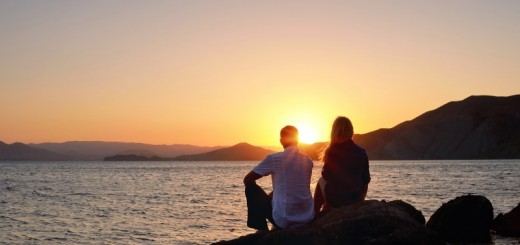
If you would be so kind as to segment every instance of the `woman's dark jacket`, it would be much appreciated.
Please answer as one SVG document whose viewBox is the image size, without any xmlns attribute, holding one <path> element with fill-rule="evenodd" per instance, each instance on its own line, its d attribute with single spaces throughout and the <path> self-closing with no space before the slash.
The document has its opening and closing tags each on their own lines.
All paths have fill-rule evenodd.
<svg viewBox="0 0 520 245">
<path fill-rule="evenodd" d="M 359 200 L 363 194 L 366 187 L 370 181 L 369 164 L 367 155 L 365 150 L 357 145 L 351 140 L 349 140 L 342 143 L 330 146 L 324 160 L 324 166 L 322 172 L 322 176 L 328 182 L 325 186 L 325 195 L 327 203 L 332 207 L 337 207 L 349 204 Z"/>
</svg>

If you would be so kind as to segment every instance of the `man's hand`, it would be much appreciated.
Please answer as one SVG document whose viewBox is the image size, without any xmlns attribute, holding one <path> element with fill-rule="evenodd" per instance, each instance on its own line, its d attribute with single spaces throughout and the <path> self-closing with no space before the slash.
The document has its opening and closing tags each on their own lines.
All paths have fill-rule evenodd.
<svg viewBox="0 0 520 245">
<path fill-rule="evenodd" d="M 256 184 L 256 182 L 255 181 L 263 176 L 258 174 L 253 171 L 250 171 L 244 178 L 243 183 L 244 181 L 244 185 Z"/>
</svg>

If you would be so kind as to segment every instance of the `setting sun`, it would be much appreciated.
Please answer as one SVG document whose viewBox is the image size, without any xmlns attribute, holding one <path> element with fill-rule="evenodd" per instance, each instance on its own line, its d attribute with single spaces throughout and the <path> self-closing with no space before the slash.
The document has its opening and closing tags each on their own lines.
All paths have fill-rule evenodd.
<svg viewBox="0 0 520 245">
<path fill-rule="evenodd" d="M 328 140 L 327 136 L 330 129 L 330 122 L 335 118 L 332 116 L 327 117 L 321 116 L 317 116 L 322 114 L 324 110 L 318 107 L 308 106 L 305 111 L 296 111 L 293 113 L 284 115 L 277 120 L 273 125 L 278 125 L 270 131 L 276 131 L 284 126 L 289 125 L 293 125 L 298 129 L 299 133 L 299 142 L 307 144 L 312 144 L 318 142 L 324 142 Z M 283 114 L 283 112 L 289 110 L 286 108 L 279 108 L 280 112 L 274 112 L 276 113 Z M 336 114 L 333 112 L 327 112 L 327 114 L 332 115 Z"/>
<path fill-rule="evenodd" d="M 314 143 L 318 141 L 319 141 L 320 137 L 319 137 L 317 129 L 311 125 L 301 123 L 294 125 L 298 128 L 299 134 L 299 138 L 300 142 L 310 144 Z"/>
</svg>

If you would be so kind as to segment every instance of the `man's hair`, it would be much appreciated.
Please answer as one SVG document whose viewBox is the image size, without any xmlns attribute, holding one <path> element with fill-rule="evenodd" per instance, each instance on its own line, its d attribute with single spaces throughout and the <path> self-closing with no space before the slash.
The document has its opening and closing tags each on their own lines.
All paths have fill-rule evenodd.
<svg viewBox="0 0 520 245">
<path fill-rule="evenodd" d="M 293 126 L 289 125 L 283 127 L 280 132 L 280 137 L 283 138 L 292 138 L 296 140 L 297 142 L 298 138 L 298 133 L 299 135 L 297 128 Z"/>
</svg>

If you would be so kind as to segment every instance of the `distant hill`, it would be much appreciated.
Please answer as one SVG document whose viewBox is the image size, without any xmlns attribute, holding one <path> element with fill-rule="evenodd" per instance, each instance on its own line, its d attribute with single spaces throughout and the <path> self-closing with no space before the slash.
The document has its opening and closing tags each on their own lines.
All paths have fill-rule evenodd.
<svg viewBox="0 0 520 245">
<path fill-rule="evenodd" d="M 513 159 L 520 158 L 520 95 L 505 97 L 483 96 L 471 96 L 461 101 L 450 102 L 434 110 L 425 113 L 412 120 L 404 122 L 392 128 L 386 129 L 381 129 L 368 133 L 354 136 L 354 141 L 367 150 L 370 160 L 392 160 L 451 159 Z M 0 142 L 0 160 L 100 160 L 107 156 L 111 156 L 128 159 L 141 159 L 198 161 L 213 160 L 227 161 L 232 160 L 261 160 L 273 151 L 245 143 L 241 143 L 231 147 L 204 147 L 189 145 L 154 145 L 137 143 L 104 142 L 98 141 L 73 141 L 61 143 L 49 143 L 25 145 L 21 143 L 15 143 L 10 145 Z M 300 150 L 314 159 L 318 159 L 326 143 L 300 144 Z"/>
<path fill-rule="evenodd" d="M 39 160 L 43 161 L 58 160 L 69 160 L 66 156 L 52 152 L 42 149 L 35 148 L 22 143 L 7 144 L 1 141 L 0 142 L 0 160 L 16 160 L 14 161 L 23 160 Z"/>
<path fill-rule="evenodd" d="M 461 101 L 451 102 L 431 111 L 425 113 L 410 121 L 404 122 L 390 129 L 381 129 L 365 134 L 355 135 L 354 141 L 367 150 L 370 159 L 467 159 L 520 158 L 520 95 L 505 97 L 483 96 L 471 96 Z"/>
<path fill-rule="evenodd" d="M 259 147 L 251 145 L 247 143 L 239 143 L 239 144 L 226 148 L 216 150 L 205 153 L 190 155 L 184 155 L 173 158 L 172 160 L 187 161 L 219 161 L 250 160 L 260 160 L 264 159 L 268 155 L 274 153 L 273 151 L 269 150 Z"/>
<path fill-rule="evenodd" d="M 305 154 L 309 156 L 311 159 L 316 160 L 320 160 L 321 157 L 328 144 L 328 142 L 318 142 L 316 143 L 310 144 L 300 143 L 299 146 L 300 152 Z"/>
<path fill-rule="evenodd" d="M 154 152 L 146 150 L 125 150 L 127 151 L 120 152 L 116 155 L 134 155 L 148 157 L 154 157 L 158 154 L 155 154 Z"/>
<path fill-rule="evenodd" d="M 132 154 L 150 156 L 154 155 L 165 158 L 170 158 L 181 155 L 194 154 L 206 152 L 222 148 L 221 146 L 211 147 L 196 146 L 183 144 L 163 145 L 157 145 L 138 143 L 110 142 L 96 141 L 68 141 L 70 142 L 58 143 L 52 143 L 30 144 L 30 146 L 39 148 L 65 155 L 72 159 L 79 160 L 101 160 L 106 156 Z"/>
</svg>

